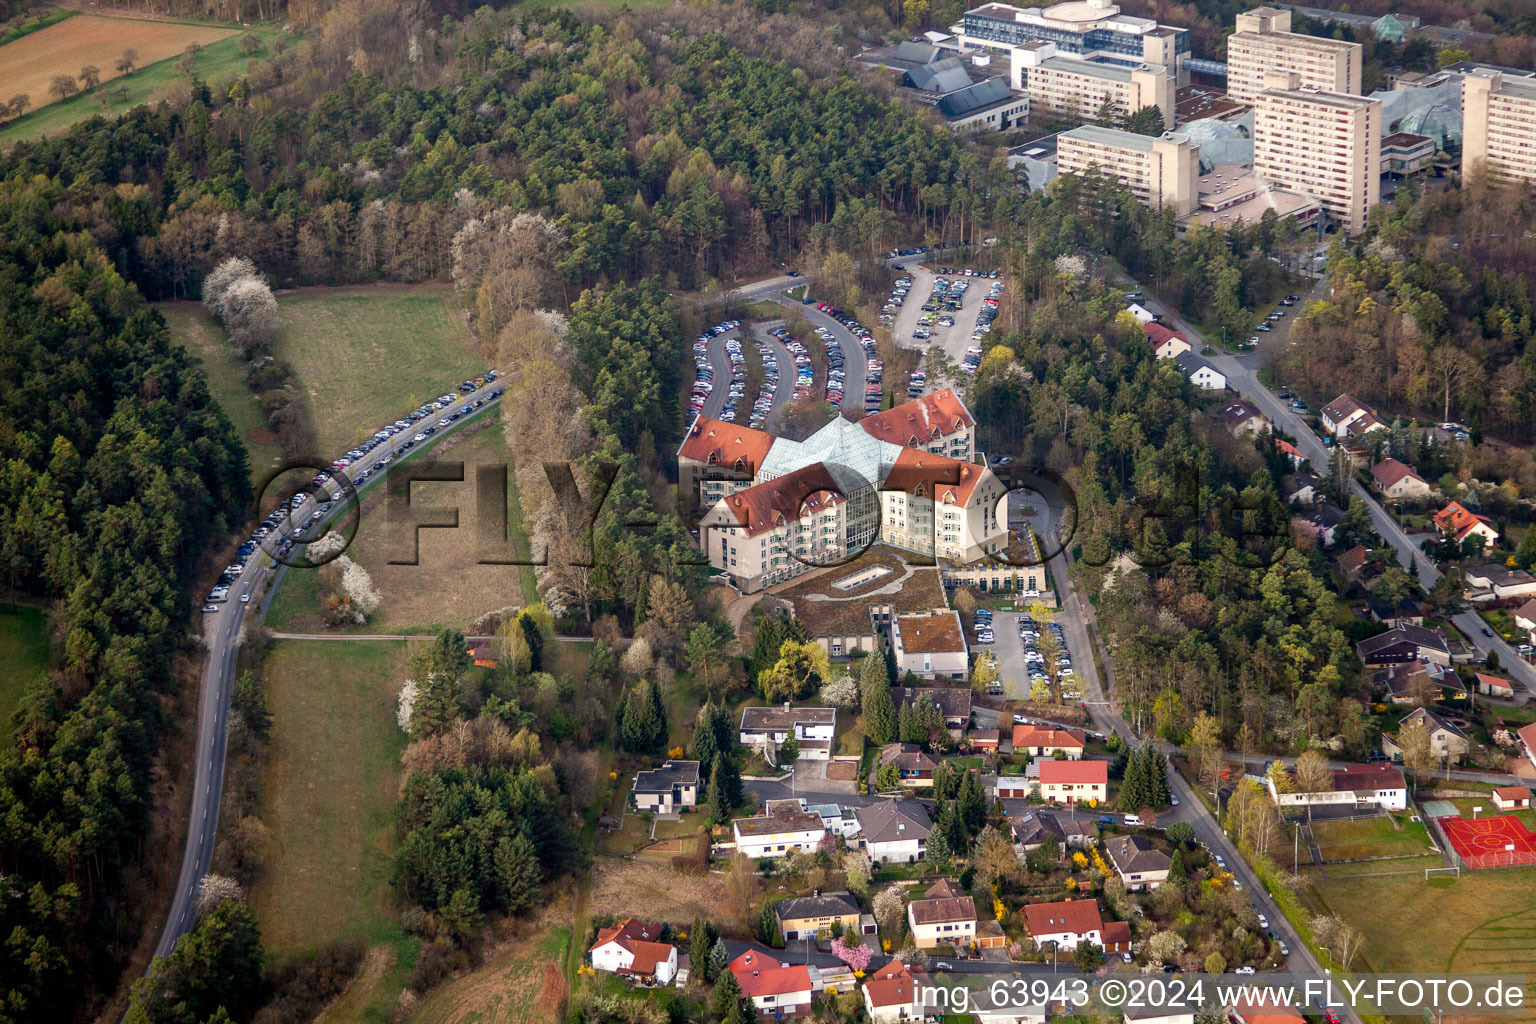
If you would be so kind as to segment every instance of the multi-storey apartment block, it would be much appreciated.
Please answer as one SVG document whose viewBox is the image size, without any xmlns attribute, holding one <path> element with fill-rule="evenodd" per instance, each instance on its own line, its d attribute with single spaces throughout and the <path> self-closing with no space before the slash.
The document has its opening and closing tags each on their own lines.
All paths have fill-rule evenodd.
<svg viewBox="0 0 1536 1024">
<path fill-rule="evenodd" d="M 1293 72 L 1270 75 L 1255 102 L 1253 174 L 1288 189 L 1314 196 L 1348 234 L 1364 229 L 1369 210 L 1380 202 L 1381 101 L 1356 95 L 1301 87 L 1299 76 Z"/>
<path fill-rule="evenodd" d="M 1159 25 L 1155 20 L 1124 14 L 1110 0 L 1078 0 L 1043 8 L 1035 7 L 1023 8 L 1004 3 L 989 3 L 966 12 L 960 27 L 959 40 L 962 50 L 979 47 L 1008 49 L 1036 42 L 1053 43 L 1061 53 L 1084 57 L 1095 57 L 1167 67 L 1180 85 L 1188 84 L 1184 64 L 1190 53 L 1189 32 L 1183 28 Z"/>
<path fill-rule="evenodd" d="M 726 573 L 746 593 L 790 580 L 812 569 L 842 562 L 879 541 L 897 548 L 950 561 L 970 562 L 1006 548 L 1006 515 L 998 510 L 1007 489 L 988 469 L 973 462 L 975 420 L 952 390 L 943 390 L 853 423 L 839 416 L 801 443 L 702 417 L 693 424 L 678 452 L 680 479 L 697 490 L 708 511 L 701 524 L 701 541 L 712 566 Z"/>
<path fill-rule="evenodd" d="M 1291 11 L 1260 7 L 1236 17 L 1236 30 L 1228 39 L 1228 99 L 1253 104 L 1266 86 L 1266 75 L 1273 72 L 1296 73 L 1302 86 L 1329 92 L 1361 94 L 1362 44 L 1291 32 Z"/>
<path fill-rule="evenodd" d="M 1086 60 L 1059 55 L 1053 43 L 1035 42 L 1017 47 L 1012 53 L 1013 77 L 1030 99 L 1030 119 L 1039 125 L 1061 120 L 1080 122 L 1095 118 L 1107 101 L 1117 116 L 1123 118 L 1148 105 L 1161 109 L 1165 128 L 1173 128 L 1176 107 L 1174 81 L 1165 65 Z"/>
<path fill-rule="evenodd" d="M 1463 127 L 1462 169 L 1464 176 L 1480 166 L 1495 178 L 1536 181 L 1536 79 L 1507 75 L 1493 68 L 1476 68 L 1462 80 Z"/>
<path fill-rule="evenodd" d="M 1116 180 L 1133 192 L 1143 203 L 1154 209 L 1169 207 L 1181 218 L 1194 211 L 1199 199 L 1199 149 L 1191 145 L 1188 136 L 1172 132 L 1154 137 L 1093 125 L 1084 125 L 1058 135 L 1058 164 L 1061 173 L 1083 173 L 1091 167 Z"/>
</svg>

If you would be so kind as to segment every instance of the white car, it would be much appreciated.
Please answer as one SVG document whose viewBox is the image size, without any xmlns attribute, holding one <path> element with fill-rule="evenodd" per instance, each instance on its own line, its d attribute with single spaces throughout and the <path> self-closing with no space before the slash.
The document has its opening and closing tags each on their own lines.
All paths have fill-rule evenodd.
<svg viewBox="0 0 1536 1024">
<path fill-rule="evenodd" d="M 1251 975 L 1256 973 L 1255 969 L 1251 966 L 1245 966 L 1235 970 L 1233 973 L 1243 975 Z"/>
<path fill-rule="evenodd" d="M 1259 913 L 1258 920 L 1261 928 L 1268 929 L 1269 925 L 1268 918 L 1264 915 Z"/>
</svg>

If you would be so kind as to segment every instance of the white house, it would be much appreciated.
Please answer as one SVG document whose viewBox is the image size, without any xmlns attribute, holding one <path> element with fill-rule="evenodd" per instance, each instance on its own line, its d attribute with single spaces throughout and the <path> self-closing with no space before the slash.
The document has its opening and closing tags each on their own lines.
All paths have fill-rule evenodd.
<svg viewBox="0 0 1536 1024">
<path fill-rule="evenodd" d="M 1037 950 L 1051 945 L 1060 950 L 1072 950 L 1085 941 L 1104 947 L 1102 918 L 1096 899 L 1078 899 L 1051 903 L 1029 904 L 1023 908 L 1026 926 Z"/>
<path fill-rule="evenodd" d="M 1466 570 L 1464 578 L 1469 590 L 1487 591 L 1495 600 L 1536 595 L 1536 576 L 1522 569 L 1512 569 L 1500 564 L 1484 564 Z"/>
<path fill-rule="evenodd" d="M 1296 806 L 1343 805 L 1358 808 L 1374 807 L 1389 810 L 1402 810 L 1407 808 L 1407 787 L 1402 771 L 1389 765 L 1350 765 L 1333 773 L 1333 789 L 1325 791 L 1302 793 L 1278 793 L 1273 777 L 1266 775 L 1265 783 L 1276 803 L 1281 806 Z"/>
<path fill-rule="evenodd" d="M 874 805 L 859 807 L 855 810 L 866 850 L 873 861 L 885 863 L 913 863 L 923 858 L 931 825 L 929 817 L 922 805 L 914 801 L 884 801 Z"/>
<path fill-rule="evenodd" d="M 1412 468 L 1389 456 L 1372 467 L 1370 472 L 1383 496 L 1390 499 L 1424 497 L 1430 494 L 1431 488 Z"/>
<path fill-rule="evenodd" d="M 1027 754 L 1033 757 L 1055 758 L 1059 755 L 1070 760 L 1081 760 L 1086 748 L 1086 735 L 1083 731 L 1035 725 L 1014 724 L 1012 736 L 1014 754 Z"/>
<path fill-rule="evenodd" d="M 907 1022 L 921 1022 L 927 1016 L 921 996 L 921 988 L 928 984 L 928 979 L 922 973 L 899 959 L 893 959 L 866 980 L 862 989 L 867 1016 L 876 1024 L 903 1024 Z"/>
<path fill-rule="evenodd" d="M 1358 420 L 1374 415 L 1371 408 L 1348 394 L 1342 394 L 1323 407 L 1320 414 L 1321 423 L 1326 432 L 1337 437 L 1344 437 L 1348 428 Z"/>
<path fill-rule="evenodd" d="M 661 931 L 661 925 L 628 918 L 616 925 L 599 931 L 589 951 L 594 969 L 625 976 L 648 983 L 662 985 L 671 983 L 677 972 L 677 951 L 674 946 L 656 941 Z"/>
<path fill-rule="evenodd" d="M 775 1018 L 792 1016 L 810 1005 L 814 989 L 810 969 L 805 965 L 784 966 L 779 962 L 750 949 L 727 966 L 735 976 L 744 995 L 751 999 L 759 1014 Z"/>
<path fill-rule="evenodd" d="M 1134 302 L 1127 305 L 1127 311 L 1136 319 L 1139 324 L 1145 325 L 1152 322 L 1156 319 L 1155 315 L 1144 307 Z"/>
<path fill-rule="evenodd" d="M 1048 802 L 1072 804 L 1086 803 L 1092 800 L 1102 802 L 1107 798 L 1108 762 L 1101 760 L 1046 760 L 1039 762 L 1040 796 Z"/>
<path fill-rule="evenodd" d="M 892 619 L 892 643 L 899 673 L 911 672 L 926 678 L 941 677 L 964 679 L 968 671 L 967 645 L 958 611 L 951 610 L 935 614 L 898 616 Z"/>
<path fill-rule="evenodd" d="M 633 786 L 633 799 L 637 809 L 668 813 L 683 810 L 693 810 L 696 806 L 699 787 L 699 762 L 667 760 L 657 769 L 637 772 Z"/>
<path fill-rule="evenodd" d="M 737 850 L 751 858 L 779 858 L 792 851 L 813 852 L 827 832 L 823 818 L 818 814 L 805 811 L 794 800 L 770 801 L 766 814 L 748 818 L 740 818 L 732 820 L 732 828 Z"/>
<path fill-rule="evenodd" d="M 1227 377 L 1206 360 L 1192 352 L 1184 352 L 1173 359 L 1174 364 L 1187 379 L 1198 388 L 1205 390 L 1224 390 L 1227 386 Z"/>
<path fill-rule="evenodd" d="M 1515 626 L 1519 629 L 1526 630 L 1531 636 L 1532 640 L 1536 642 L 1536 598 L 1523 603 L 1513 614 Z"/>
<path fill-rule="evenodd" d="M 1118 836 L 1104 841 L 1105 849 L 1117 873 L 1128 890 L 1133 891 L 1156 888 L 1166 881 L 1171 867 L 1171 859 L 1167 854 L 1153 847 L 1149 841 L 1141 836 Z"/>
<path fill-rule="evenodd" d="M 747 707 L 742 710 L 739 741 L 749 747 L 756 747 L 766 740 L 779 747 L 791 734 L 795 737 L 802 759 L 828 760 L 836 726 L 836 710 L 832 708 L 801 708 L 786 703 L 778 707 Z"/>
<path fill-rule="evenodd" d="M 919 949 L 937 946 L 969 947 L 975 940 L 977 924 L 977 915 L 974 900 L 955 884 L 942 879 L 926 891 L 924 899 L 913 901 L 907 905 L 908 920 L 914 943 Z"/>
</svg>

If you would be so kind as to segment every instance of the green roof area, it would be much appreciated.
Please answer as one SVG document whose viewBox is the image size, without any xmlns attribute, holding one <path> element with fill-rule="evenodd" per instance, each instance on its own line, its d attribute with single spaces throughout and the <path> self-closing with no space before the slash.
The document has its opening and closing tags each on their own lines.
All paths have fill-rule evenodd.
<svg viewBox="0 0 1536 1024">
<path fill-rule="evenodd" d="M 774 595 L 793 604 L 795 617 L 816 637 L 866 635 L 871 632 L 869 608 L 878 605 L 891 605 L 897 615 L 921 613 L 948 606 L 937 567 L 911 567 L 893 550 L 877 544 L 849 563 L 825 569 L 782 590 L 773 591 Z M 847 591 L 836 590 L 834 583 L 875 566 L 887 566 L 895 571 Z"/>
</svg>

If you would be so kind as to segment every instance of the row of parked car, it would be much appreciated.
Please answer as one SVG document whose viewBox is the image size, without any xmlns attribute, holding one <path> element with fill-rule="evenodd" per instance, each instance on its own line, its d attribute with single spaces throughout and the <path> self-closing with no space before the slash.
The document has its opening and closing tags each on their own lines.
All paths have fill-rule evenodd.
<svg viewBox="0 0 1536 1024">
<path fill-rule="evenodd" d="M 882 310 L 880 322 L 889 325 L 893 323 L 897 311 L 903 306 L 912 283 L 910 277 L 902 276 L 894 281 L 891 293 Z"/>
<path fill-rule="evenodd" d="M 984 299 L 982 307 L 978 314 L 976 326 L 973 330 L 971 340 L 977 343 L 992 329 L 992 325 L 997 316 L 1000 302 L 1000 297 L 1004 289 L 1003 281 L 996 281 L 990 286 L 988 296 Z"/>
<path fill-rule="evenodd" d="M 816 333 L 821 340 L 825 349 L 828 367 L 828 379 L 826 389 L 826 401 L 841 407 L 845 393 L 845 361 L 839 340 L 830 329 L 823 327 L 815 327 Z"/>
<path fill-rule="evenodd" d="M 698 417 L 713 391 L 713 370 L 708 357 L 708 344 L 711 339 L 740 326 L 740 320 L 732 320 L 719 323 L 701 333 L 694 339 L 692 347 L 695 361 L 695 382 L 691 393 L 689 422 Z M 721 419 L 734 420 L 737 400 L 744 391 L 744 363 L 733 358 L 733 389 L 739 393 L 727 399 L 728 416 L 722 409 Z M 740 356 L 740 344 L 736 342 L 737 356 Z"/>
<path fill-rule="evenodd" d="M 279 557 L 287 556 L 297 541 L 304 542 L 345 492 L 340 485 L 333 486 L 333 476 L 363 465 L 360 470 L 349 473 L 354 483 L 361 483 L 383 469 L 398 455 L 408 451 L 444 427 L 501 396 L 503 389 L 497 387 L 452 413 L 423 428 L 389 454 L 364 466 L 373 451 L 403 431 L 495 382 L 499 376 L 493 369 L 482 376 L 462 382 L 455 392 L 447 393 L 377 431 L 312 478 L 309 489 L 294 495 L 265 517 L 248 539 L 238 547 L 235 560 L 223 572 L 207 597 L 203 609 L 204 613 L 217 612 L 219 604 L 227 601 L 231 585 L 241 577 L 262 541 L 286 522 L 283 541 L 276 550 Z M 249 603 L 251 592 L 247 589 L 240 595 L 241 604 Z"/>
<path fill-rule="evenodd" d="M 764 423 L 771 411 L 776 397 L 779 383 L 779 372 L 778 361 L 771 348 L 763 342 L 757 342 L 756 346 L 763 368 L 764 378 L 749 418 L 749 427 L 758 428 Z"/>
<path fill-rule="evenodd" d="M 851 333 L 864 349 L 866 358 L 865 400 L 864 405 L 866 413 L 878 412 L 882 403 L 883 363 L 876 357 L 876 342 L 870 331 L 855 318 L 828 303 L 818 301 L 814 306 L 838 322 Z M 830 337 L 830 330 L 822 338 Z M 829 366 L 831 363 L 831 355 L 829 350 Z"/>
</svg>

